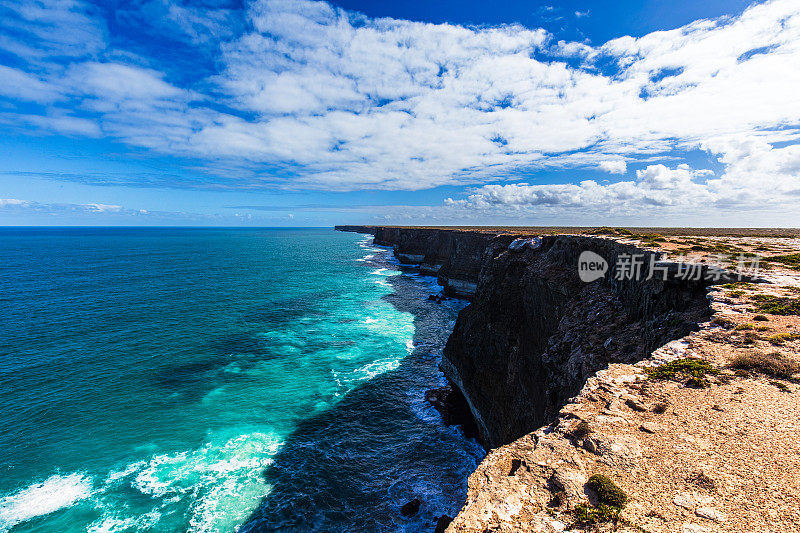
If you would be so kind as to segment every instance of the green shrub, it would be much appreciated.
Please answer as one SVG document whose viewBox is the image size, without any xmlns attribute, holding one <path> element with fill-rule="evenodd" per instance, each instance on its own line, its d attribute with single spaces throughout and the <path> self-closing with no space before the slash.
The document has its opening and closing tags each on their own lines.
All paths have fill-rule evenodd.
<svg viewBox="0 0 800 533">
<path fill-rule="evenodd" d="M 578 504 L 573 511 L 575 518 L 575 526 L 584 526 L 608 522 L 617 523 L 621 510 L 620 508 L 613 507 L 601 504 L 595 507 L 584 504 Z"/>
<path fill-rule="evenodd" d="M 599 503 L 613 507 L 621 508 L 625 506 L 628 501 L 628 495 L 620 488 L 607 476 L 600 474 L 593 474 L 588 481 L 587 486 L 597 494 Z"/>
<path fill-rule="evenodd" d="M 752 298 L 755 302 L 759 311 L 775 315 L 800 315 L 800 299 L 796 298 L 779 297 L 764 295 L 757 295 Z"/>
<path fill-rule="evenodd" d="M 753 289 L 753 284 L 749 282 L 744 282 L 738 281 L 736 282 L 726 283 L 719 286 L 727 289 Z"/>
<path fill-rule="evenodd" d="M 765 258 L 766 260 L 771 262 L 775 262 L 796 270 L 800 270 L 800 253 L 794 253 L 785 255 L 773 256 Z"/>
<path fill-rule="evenodd" d="M 632 236 L 634 235 L 631 231 L 624 228 L 599 227 L 589 231 L 587 233 L 591 234 L 600 235 L 607 235 L 628 236 Z"/>
<path fill-rule="evenodd" d="M 706 378 L 707 374 L 715 375 L 719 373 L 719 370 L 714 368 L 709 362 L 701 359 L 693 358 L 683 358 L 655 367 L 649 368 L 645 368 L 644 371 L 650 379 L 660 380 L 685 381 L 688 386 L 706 388 L 709 384 Z"/>
</svg>

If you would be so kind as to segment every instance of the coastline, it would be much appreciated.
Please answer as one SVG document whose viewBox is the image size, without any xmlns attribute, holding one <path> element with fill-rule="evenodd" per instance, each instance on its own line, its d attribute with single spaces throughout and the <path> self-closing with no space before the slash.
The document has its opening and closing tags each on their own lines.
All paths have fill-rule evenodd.
<svg viewBox="0 0 800 533">
<path fill-rule="evenodd" d="M 397 257 L 435 274 L 446 292 L 453 294 L 470 282 L 476 289 L 463 292 L 473 303 L 462 311 L 447 345 L 441 368 L 452 385 L 463 394 L 490 453 L 470 478 L 467 502 L 447 531 L 562 531 L 574 525 L 574 508 L 591 500 L 592 492 L 584 487 L 588 475 L 600 471 L 614 478 L 633 497 L 616 526 L 642 531 L 740 531 L 750 527 L 764 527 L 752 513 L 731 507 L 739 494 L 706 494 L 691 483 L 692 476 L 712 479 L 719 490 L 727 485 L 719 464 L 701 459 L 690 473 L 676 466 L 667 474 L 658 455 L 677 450 L 703 455 L 692 447 L 709 452 L 708 442 L 723 431 L 715 411 L 696 414 L 692 431 L 676 426 L 674 419 L 652 410 L 657 403 L 726 409 L 726 399 L 697 399 L 694 388 L 678 381 L 650 381 L 643 369 L 690 357 L 709 361 L 721 378 L 702 388 L 706 395 L 752 390 L 757 411 L 776 386 L 754 371 L 744 382 L 728 368 L 739 347 L 742 328 L 719 328 L 720 315 L 753 318 L 730 276 L 708 283 L 619 283 L 602 279 L 593 293 L 567 279 L 564 267 L 576 261 L 575 248 L 589 247 L 610 259 L 623 253 L 674 253 L 671 243 L 656 243 L 632 232 L 608 235 L 560 235 L 543 238 L 542 251 L 528 247 L 519 254 L 509 250 L 510 242 L 533 235 L 526 231 L 435 228 L 349 227 L 336 229 L 371 233 L 383 245 L 393 245 Z M 796 235 L 790 230 L 721 230 L 704 232 L 712 239 L 738 240 L 742 251 L 753 245 L 796 248 L 796 239 L 771 235 Z M 785 286 L 800 286 L 797 274 L 772 264 L 757 285 L 745 283 L 757 295 Z M 773 506 L 784 524 L 793 524 L 793 506 Z M 586 421 L 593 436 L 574 437 L 575 425 Z M 782 346 L 789 357 L 798 353 L 793 339 Z M 519 315 L 546 317 L 540 322 L 513 321 Z M 795 324 L 774 319 L 774 328 L 791 328 Z M 663 502 L 661 511 L 645 503 L 647 498 Z M 735 459 L 745 471 L 750 460 L 747 455 Z M 590 341 L 582 344 L 569 336 L 575 331 Z M 605 299 L 620 302 L 616 309 L 600 304 Z M 784 392 L 778 399 L 792 406 L 793 398 Z M 629 351 L 639 338 L 645 341 L 634 354 Z M 740 438 L 740 448 L 752 445 L 747 438 Z M 569 298 L 581 290 L 583 301 Z M 559 352 L 552 344 L 570 344 Z M 784 456 L 777 442 L 772 452 Z M 763 237 L 732 237 L 749 233 Z M 680 420 L 683 413 L 667 411 Z M 467 259 L 458 266 L 459 254 Z"/>
</svg>

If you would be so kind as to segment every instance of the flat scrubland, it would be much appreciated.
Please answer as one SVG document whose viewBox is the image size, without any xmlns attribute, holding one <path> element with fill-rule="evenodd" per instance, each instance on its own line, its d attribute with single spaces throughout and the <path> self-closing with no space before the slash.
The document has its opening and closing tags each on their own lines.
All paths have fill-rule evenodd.
<svg viewBox="0 0 800 533">
<path fill-rule="evenodd" d="M 403 228 L 440 229 L 446 230 L 473 231 L 492 233 L 551 234 L 620 234 L 639 235 L 658 234 L 664 236 L 733 237 L 769 237 L 800 238 L 800 228 L 701 228 L 679 227 L 589 227 L 567 226 L 396 226 L 388 225 L 379 227 Z M 364 227 L 377 227 L 368 225 Z"/>
</svg>

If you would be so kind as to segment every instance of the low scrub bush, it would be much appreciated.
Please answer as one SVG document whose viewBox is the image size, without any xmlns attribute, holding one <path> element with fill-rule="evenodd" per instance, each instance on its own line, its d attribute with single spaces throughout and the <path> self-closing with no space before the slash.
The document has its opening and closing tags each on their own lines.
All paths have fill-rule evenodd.
<svg viewBox="0 0 800 533">
<path fill-rule="evenodd" d="M 716 375 L 720 372 L 707 361 L 695 358 L 683 358 L 655 367 L 643 369 L 650 379 L 659 380 L 667 380 L 683 382 L 688 386 L 700 388 L 704 388 L 710 386 L 706 375 Z"/>
<path fill-rule="evenodd" d="M 800 372 L 800 363 L 785 356 L 778 352 L 767 354 L 756 351 L 751 351 L 736 356 L 731 362 L 729 366 L 735 369 L 745 370 L 762 374 L 773 377 L 785 379 L 790 379 L 796 374 Z"/>
</svg>

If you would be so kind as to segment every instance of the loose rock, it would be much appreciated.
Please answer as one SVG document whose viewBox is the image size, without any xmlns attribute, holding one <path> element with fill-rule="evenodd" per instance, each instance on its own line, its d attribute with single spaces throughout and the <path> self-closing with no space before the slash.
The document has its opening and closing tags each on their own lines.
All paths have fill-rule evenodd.
<svg viewBox="0 0 800 533">
<path fill-rule="evenodd" d="M 702 507 L 695 510 L 696 515 L 717 522 L 724 522 L 726 517 L 723 513 L 716 509 L 711 507 Z"/>
<path fill-rule="evenodd" d="M 422 502 L 419 499 L 415 498 L 402 506 L 401 510 L 401 514 L 407 517 L 414 516 L 418 512 Z"/>
<path fill-rule="evenodd" d="M 653 434 L 657 433 L 660 429 L 660 428 L 657 424 L 650 422 L 643 422 L 645 423 L 641 424 L 640 429 L 641 430 L 647 433 Z"/>
</svg>

